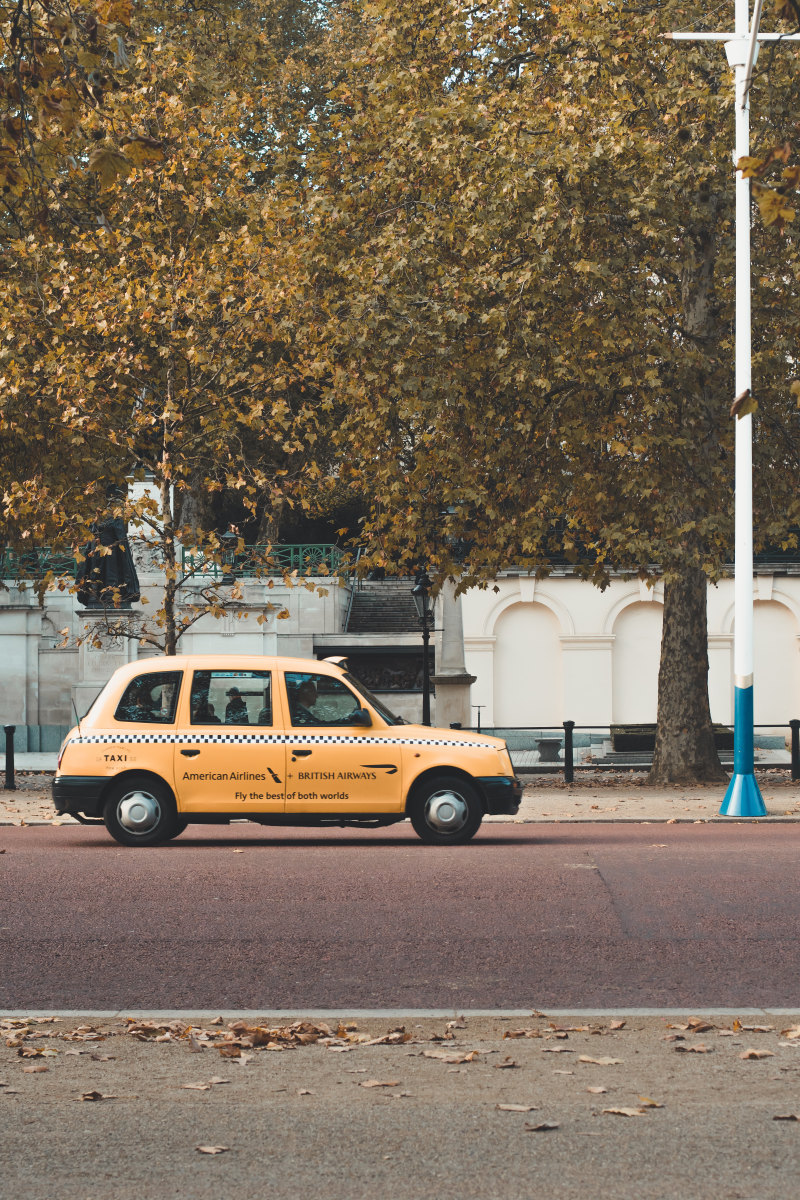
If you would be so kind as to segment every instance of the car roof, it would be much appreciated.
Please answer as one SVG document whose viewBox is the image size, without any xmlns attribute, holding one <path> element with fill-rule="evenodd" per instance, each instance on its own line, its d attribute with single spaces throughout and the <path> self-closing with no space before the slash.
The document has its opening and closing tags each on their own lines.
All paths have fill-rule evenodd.
<svg viewBox="0 0 800 1200">
<path fill-rule="evenodd" d="M 117 669 L 111 678 L 130 679 L 142 674 L 174 670 L 184 671 L 188 668 L 212 670 L 278 670 L 300 672 L 336 675 L 344 672 L 339 662 L 271 655 L 215 654 L 170 655 L 162 655 L 136 660 Z"/>
</svg>

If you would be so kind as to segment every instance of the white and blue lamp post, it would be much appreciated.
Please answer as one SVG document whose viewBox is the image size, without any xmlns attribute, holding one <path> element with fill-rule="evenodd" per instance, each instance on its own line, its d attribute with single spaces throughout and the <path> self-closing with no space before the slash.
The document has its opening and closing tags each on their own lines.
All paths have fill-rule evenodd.
<svg viewBox="0 0 800 1200">
<path fill-rule="evenodd" d="M 720 809 L 720 815 L 755 817 L 766 815 L 766 808 L 754 775 L 753 672 L 753 526 L 752 503 L 752 413 L 736 417 L 735 450 L 735 620 L 734 643 L 735 707 L 734 740 L 734 771 Z M 759 30 L 763 0 L 756 0 L 751 23 L 748 0 L 735 0 L 735 32 L 718 33 L 673 33 L 666 36 L 675 40 L 724 42 L 729 65 L 735 69 L 735 162 L 749 155 L 749 92 L 760 41 L 798 40 L 800 35 L 762 34 Z M 751 389 L 751 381 L 750 184 L 741 171 L 736 173 L 735 398 L 744 397 Z"/>
</svg>

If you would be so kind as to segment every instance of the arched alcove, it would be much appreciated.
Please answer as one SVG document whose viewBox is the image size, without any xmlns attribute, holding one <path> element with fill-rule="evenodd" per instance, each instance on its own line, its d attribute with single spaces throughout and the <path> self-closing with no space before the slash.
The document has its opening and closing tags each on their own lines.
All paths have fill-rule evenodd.
<svg viewBox="0 0 800 1200">
<path fill-rule="evenodd" d="M 790 719 L 800 718 L 800 651 L 797 621 L 794 615 L 784 604 L 773 600 L 754 603 L 754 718 L 756 724 L 787 724 Z"/>
<path fill-rule="evenodd" d="M 663 610 L 662 605 L 654 602 L 636 602 L 623 609 L 615 621 L 613 631 L 615 636 L 612 658 L 612 713 L 614 724 L 655 723 L 657 711 L 657 695 Z"/>
<path fill-rule="evenodd" d="M 563 688 L 559 623 L 553 613 L 543 605 L 535 603 L 514 603 L 499 616 L 494 629 L 496 639 L 494 657 L 494 726 L 547 727 L 560 724 L 563 719 Z"/>
</svg>

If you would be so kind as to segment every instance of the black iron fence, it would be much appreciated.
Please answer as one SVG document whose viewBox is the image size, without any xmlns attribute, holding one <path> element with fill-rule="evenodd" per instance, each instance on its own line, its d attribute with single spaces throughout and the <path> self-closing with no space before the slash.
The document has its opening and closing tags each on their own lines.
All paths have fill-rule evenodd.
<svg viewBox="0 0 800 1200">
<path fill-rule="evenodd" d="M 655 735 L 655 725 L 579 725 L 572 721 L 565 721 L 559 726 L 525 727 L 482 727 L 478 731 L 503 738 L 507 744 L 517 773 L 542 774 L 563 772 L 565 781 L 573 782 L 575 770 L 648 770 L 652 763 Z M 761 724 L 754 727 L 755 765 L 757 769 L 790 769 L 792 780 L 800 780 L 800 719 L 793 719 L 784 724 Z M 715 726 L 715 742 L 723 766 L 733 767 L 733 730 L 725 726 Z"/>
</svg>

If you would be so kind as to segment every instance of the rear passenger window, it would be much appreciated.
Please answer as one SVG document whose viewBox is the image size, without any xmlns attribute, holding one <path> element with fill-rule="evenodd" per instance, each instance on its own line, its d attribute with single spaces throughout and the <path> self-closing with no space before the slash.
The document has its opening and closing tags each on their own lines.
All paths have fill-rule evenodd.
<svg viewBox="0 0 800 1200">
<path fill-rule="evenodd" d="M 174 720 L 182 676 L 182 672 L 151 672 L 139 676 L 129 683 L 115 711 L 114 719 L 122 722 L 172 724 Z"/>
<path fill-rule="evenodd" d="M 193 673 L 191 696 L 191 725 L 272 725 L 272 679 L 270 671 L 200 670 Z"/>
</svg>

